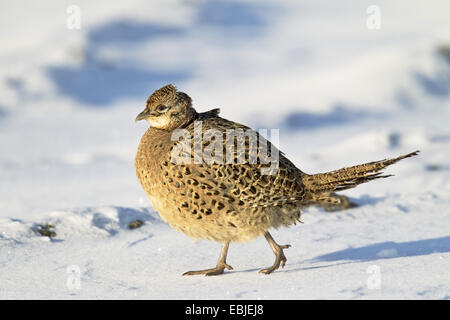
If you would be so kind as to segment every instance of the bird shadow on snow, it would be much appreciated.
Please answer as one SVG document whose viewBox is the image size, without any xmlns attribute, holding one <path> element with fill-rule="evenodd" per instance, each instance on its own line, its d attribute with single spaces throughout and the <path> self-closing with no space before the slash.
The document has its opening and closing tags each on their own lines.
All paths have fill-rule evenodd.
<svg viewBox="0 0 450 320">
<path fill-rule="evenodd" d="M 382 259 L 386 259 L 404 257 L 409 257 L 433 254 L 434 253 L 445 253 L 450 252 L 450 236 L 444 236 L 446 237 L 435 238 L 404 242 L 395 242 L 391 241 L 376 243 L 361 247 L 349 248 L 330 253 L 316 257 L 314 261 L 356 261 L 370 261 Z"/>
<path fill-rule="evenodd" d="M 372 244 L 365 246 L 345 249 L 322 255 L 308 261 L 313 263 L 330 262 L 322 265 L 302 266 L 304 261 L 293 264 L 291 269 L 281 271 L 283 272 L 295 272 L 307 270 L 319 269 L 360 262 L 376 261 L 376 260 L 419 256 L 437 253 L 445 253 L 450 252 L 450 236 L 405 242 L 397 242 L 389 241 Z M 249 272 L 254 270 L 245 270 Z"/>
</svg>

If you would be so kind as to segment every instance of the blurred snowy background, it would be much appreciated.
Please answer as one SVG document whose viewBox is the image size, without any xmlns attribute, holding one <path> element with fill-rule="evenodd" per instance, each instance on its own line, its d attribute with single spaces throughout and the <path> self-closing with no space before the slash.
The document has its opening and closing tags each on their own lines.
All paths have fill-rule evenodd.
<svg viewBox="0 0 450 320">
<path fill-rule="evenodd" d="M 225 299 L 372 298 L 450 298 L 450 26 L 448 1 L 211 1 L 189 0 L 149 1 L 18 1 L 1 1 L 0 7 L 0 298 L 214 298 Z M 222 116 L 258 128 L 280 128 L 280 147 L 303 172 L 316 173 L 421 149 L 421 156 L 403 161 L 387 171 L 396 175 L 346 192 L 360 207 L 332 214 L 315 207 L 304 211 L 304 225 L 273 233 L 279 243 L 291 243 L 286 269 L 265 278 L 254 271 L 273 262 L 271 252 L 264 240 L 230 246 L 229 262 L 236 269 L 221 278 L 181 278 L 182 271 L 213 266 L 219 253 L 219 244 L 204 242 L 192 243 L 160 221 L 147 200 L 134 174 L 133 157 L 147 124 L 133 122 L 151 92 L 169 82 L 191 95 L 198 112 L 220 106 Z M 52 223 L 56 237 L 41 237 L 36 231 L 36 224 Z M 139 218 L 145 222 L 141 229 L 129 230 L 127 224 Z M 73 269 L 80 280 L 80 288 L 68 285 Z M 369 9 L 374 4 L 380 15 Z M 376 275 L 375 288 L 369 284 Z"/>
</svg>

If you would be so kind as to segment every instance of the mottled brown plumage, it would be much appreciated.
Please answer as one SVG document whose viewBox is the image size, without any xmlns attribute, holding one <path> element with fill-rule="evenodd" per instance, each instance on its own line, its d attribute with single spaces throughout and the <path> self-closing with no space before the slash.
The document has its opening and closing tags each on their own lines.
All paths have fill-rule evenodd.
<svg viewBox="0 0 450 320">
<path fill-rule="evenodd" d="M 262 161 L 256 162 L 252 161 L 251 154 L 261 161 L 266 154 L 259 148 L 253 150 L 250 139 L 244 135 L 231 138 L 225 134 L 229 130 L 236 132 L 245 132 L 268 144 L 267 155 L 272 151 L 273 145 L 247 126 L 221 118 L 217 108 L 201 114 L 196 112 L 188 95 L 179 91 L 172 85 L 167 85 L 153 93 L 149 98 L 145 110 L 139 114 L 136 120 L 146 119 L 151 125 L 141 140 L 135 160 L 137 176 L 154 208 L 169 225 L 194 239 L 201 238 L 224 243 L 221 256 L 215 268 L 184 273 L 212 275 L 221 274 L 225 268 L 232 269 L 225 261 L 229 243 L 248 241 L 260 236 L 265 236 L 276 256 L 274 265 L 260 271 L 269 274 L 287 262 L 282 250 L 290 245 L 279 246 L 268 233 L 268 229 L 292 225 L 299 221 L 301 206 L 324 202 L 332 202 L 340 198 L 327 196 L 330 192 L 344 190 L 374 179 L 388 177 L 381 175 L 380 170 L 400 160 L 418 154 L 416 152 L 390 160 L 384 160 L 346 168 L 324 174 L 310 175 L 302 172 L 280 152 L 277 170 L 272 170 L 271 174 L 264 174 L 261 169 L 270 167 L 270 163 Z M 233 159 L 242 161 L 227 162 L 225 156 L 230 142 L 234 147 L 231 154 Z M 200 146 L 200 149 L 188 148 L 181 144 L 179 137 L 190 142 L 190 146 Z M 174 139 L 174 134 L 181 128 L 185 134 Z M 205 152 L 210 150 L 211 158 L 201 159 Z M 175 163 L 174 158 L 181 159 L 185 161 Z"/>
</svg>

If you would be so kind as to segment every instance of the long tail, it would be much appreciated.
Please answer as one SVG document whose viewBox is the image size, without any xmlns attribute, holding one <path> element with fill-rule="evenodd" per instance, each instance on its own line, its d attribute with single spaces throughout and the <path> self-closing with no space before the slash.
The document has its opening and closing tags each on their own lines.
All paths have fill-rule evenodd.
<svg viewBox="0 0 450 320">
<path fill-rule="evenodd" d="M 349 167 L 329 172 L 311 175 L 305 175 L 302 180 L 303 183 L 312 202 L 333 202 L 333 198 L 328 197 L 329 192 L 340 191 L 352 188 L 360 184 L 373 180 L 381 178 L 386 178 L 393 175 L 385 175 L 381 172 L 384 168 L 401 160 L 410 157 L 418 155 L 419 151 L 414 152 L 391 159 L 386 159 Z"/>
</svg>

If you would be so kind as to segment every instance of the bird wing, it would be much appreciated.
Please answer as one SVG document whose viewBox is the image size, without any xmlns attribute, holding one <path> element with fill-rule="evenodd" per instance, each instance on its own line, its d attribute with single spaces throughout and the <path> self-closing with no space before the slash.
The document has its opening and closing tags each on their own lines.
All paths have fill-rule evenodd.
<svg viewBox="0 0 450 320">
<path fill-rule="evenodd" d="M 202 199 L 210 195 L 218 204 L 223 202 L 235 208 L 279 206 L 290 203 L 297 203 L 304 198 L 305 191 L 301 181 L 302 172 L 291 162 L 269 141 L 247 126 L 221 118 L 216 115 L 207 115 L 199 117 L 199 122 L 191 124 L 190 128 L 194 145 L 192 158 L 197 151 L 197 160 L 200 152 L 203 162 L 189 165 L 191 176 L 202 190 Z M 201 148 L 195 148 L 195 142 L 199 143 L 199 128 L 201 122 Z M 194 131 L 197 124 L 197 137 Z M 258 143 L 255 146 L 255 139 Z M 229 145 L 233 145 L 232 150 Z"/>
</svg>

